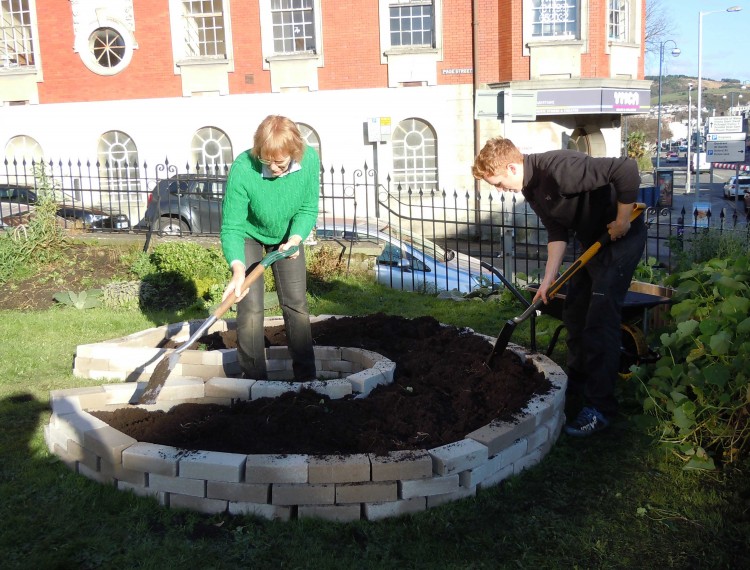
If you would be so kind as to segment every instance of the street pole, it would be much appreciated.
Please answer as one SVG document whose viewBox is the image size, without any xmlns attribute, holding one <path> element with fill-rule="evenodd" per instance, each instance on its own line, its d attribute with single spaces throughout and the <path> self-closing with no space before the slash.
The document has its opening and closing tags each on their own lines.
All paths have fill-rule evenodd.
<svg viewBox="0 0 750 570">
<path fill-rule="evenodd" d="M 658 89 L 658 108 L 657 115 L 658 119 L 657 132 L 657 143 L 656 166 L 657 172 L 660 167 L 661 141 L 661 117 L 662 105 L 661 101 L 662 95 L 662 67 L 664 55 L 664 46 L 671 41 L 675 46 L 672 50 L 671 54 L 675 57 L 679 56 L 681 52 L 674 41 L 675 40 L 667 40 L 660 44 L 659 74 Z"/>
<path fill-rule="evenodd" d="M 688 163 L 688 170 L 685 176 L 685 194 L 690 194 L 690 148 L 693 144 L 693 122 L 691 119 L 690 114 L 693 109 L 693 84 L 688 82 L 688 151 L 687 155 Z"/>
</svg>

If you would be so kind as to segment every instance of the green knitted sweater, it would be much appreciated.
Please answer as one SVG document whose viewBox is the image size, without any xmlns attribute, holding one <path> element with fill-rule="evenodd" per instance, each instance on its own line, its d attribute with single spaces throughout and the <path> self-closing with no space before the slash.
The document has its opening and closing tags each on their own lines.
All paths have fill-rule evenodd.
<svg viewBox="0 0 750 570">
<path fill-rule="evenodd" d="M 235 260 L 245 263 L 244 243 L 246 238 L 252 238 L 265 245 L 275 245 L 285 242 L 291 235 L 298 235 L 304 240 L 317 222 L 320 179 L 320 162 L 316 150 L 307 146 L 301 162 L 301 169 L 276 178 L 262 178 L 262 164 L 246 150 L 236 158 L 229 172 L 223 204 L 221 235 L 222 248 L 229 265 Z"/>
</svg>

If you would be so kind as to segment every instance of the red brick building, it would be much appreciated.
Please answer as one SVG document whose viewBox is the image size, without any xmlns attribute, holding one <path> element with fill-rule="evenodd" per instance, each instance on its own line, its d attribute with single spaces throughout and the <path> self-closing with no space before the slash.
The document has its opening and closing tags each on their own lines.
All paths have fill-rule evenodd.
<svg viewBox="0 0 750 570">
<path fill-rule="evenodd" d="M 353 0 L 345 3 L 323 0 L 73 0 L 0 0 L 0 148 L 10 163 L 26 158 L 99 162 L 110 170 L 127 169 L 138 179 L 137 164 L 224 165 L 250 146 L 254 128 L 267 114 L 284 114 L 299 122 L 310 144 L 319 148 L 324 167 L 361 168 L 364 163 L 390 175 L 395 183 L 430 189 L 466 190 L 475 186 L 469 170 L 474 156 L 485 139 L 505 133 L 526 152 L 571 147 L 596 155 L 620 155 L 620 116 L 645 111 L 649 105 L 649 82 L 643 80 L 645 0 Z"/>
</svg>

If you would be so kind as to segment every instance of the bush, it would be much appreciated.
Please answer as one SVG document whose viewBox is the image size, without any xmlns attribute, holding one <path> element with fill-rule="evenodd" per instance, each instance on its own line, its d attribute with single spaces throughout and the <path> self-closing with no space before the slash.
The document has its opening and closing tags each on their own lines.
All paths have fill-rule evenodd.
<svg viewBox="0 0 750 570">
<path fill-rule="evenodd" d="M 634 375 L 639 381 L 645 415 L 635 419 L 653 430 L 663 445 L 683 460 L 686 468 L 714 468 L 717 463 L 732 463 L 746 456 L 750 450 L 750 316 L 750 257 L 744 255 L 726 259 L 713 259 L 688 271 L 673 275 L 671 280 L 676 289 L 671 314 L 676 324 L 675 332 L 662 334 L 656 363 L 635 368 Z"/>
</svg>

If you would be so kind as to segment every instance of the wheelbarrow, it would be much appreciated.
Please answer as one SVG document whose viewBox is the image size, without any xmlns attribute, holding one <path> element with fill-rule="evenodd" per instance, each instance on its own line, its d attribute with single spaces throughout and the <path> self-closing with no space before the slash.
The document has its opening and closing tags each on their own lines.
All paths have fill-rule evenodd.
<svg viewBox="0 0 750 570">
<path fill-rule="evenodd" d="M 653 294 L 634 290 L 631 284 L 631 289 L 627 291 L 621 312 L 622 316 L 621 328 L 622 334 L 621 349 L 619 371 L 621 377 L 625 378 L 630 376 L 630 366 L 654 361 L 657 356 L 646 340 L 646 335 L 648 331 L 649 311 L 659 306 L 671 304 L 672 300 L 669 296 Z M 562 288 L 560 292 L 546 304 L 541 306 L 541 312 L 562 321 L 563 308 L 567 289 L 567 285 Z M 551 355 L 565 326 L 562 322 L 555 329 L 545 352 L 547 356 Z M 538 289 L 538 285 L 532 284 L 524 288 L 533 296 Z"/>
</svg>

